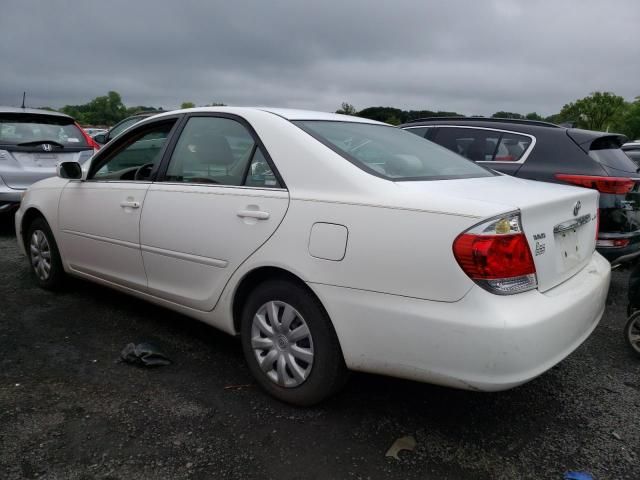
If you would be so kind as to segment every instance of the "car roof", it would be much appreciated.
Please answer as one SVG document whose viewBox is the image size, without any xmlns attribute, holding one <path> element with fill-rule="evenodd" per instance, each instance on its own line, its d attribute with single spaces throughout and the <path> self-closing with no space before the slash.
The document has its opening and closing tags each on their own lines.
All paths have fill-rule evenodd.
<svg viewBox="0 0 640 480">
<path fill-rule="evenodd" d="M 179 113 L 204 113 L 211 112 L 228 113 L 242 115 L 243 113 L 260 111 L 270 113 L 291 121 L 304 120 L 341 121 L 346 122 L 363 123 L 385 125 L 384 123 L 360 117 L 331 113 L 317 111 L 282 108 L 258 107 L 243 107 L 222 106 L 218 107 L 200 107 L 170 111 L 157 115 L 157 117 Z"/>
<path fill-rule="evenodd" d="M 640 149 L 640 141 L 635 141 L 633 142 L 629 142 L 624 144 L 621 148 L 624 150 Z"/>
<path fill-rule="evenodd" d="M 547 122 L 517 119 L 474 117 L 431 117 L 427 118 L 414 120 L 400 125 L 401 128 L 424 126 L 449 125 L 476 127 L 493 128 L 505 130 L 509 130 L 526 133 L 550 133 L 548 134 L 564 132 L 569 128 Z"/>
<path fill-rule="evenodd" d="M 68 118 L 72 118 L 70 116 L 60 112 L 40 109 L 0 106 L 0 113 L 18 113 L 31 114 L 46 115 L 62 117 Z"/>
</svg>

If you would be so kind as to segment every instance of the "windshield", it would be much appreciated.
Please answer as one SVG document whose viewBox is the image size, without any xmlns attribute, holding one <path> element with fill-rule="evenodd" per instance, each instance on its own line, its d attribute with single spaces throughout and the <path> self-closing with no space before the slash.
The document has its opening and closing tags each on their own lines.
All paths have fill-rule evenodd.
<svg viewBox="0 0 640 480">
<path fill-rule="evenodd" d="M 392 180 L 430 180 L 487 177 L 496 175 L 490 171 L 442 147 L 406 131 L 390 126 L 362 123 L 326 121 L 295 121 L 294 123 L 318 140 L 357 166 L 371 174 Z"/>
<path fill-rule="evenodd" d="M 632 173 L 636 173 L 639 167 L 632 161 L 630 159 L 624 151 L 620 149 L 618 144 L 615 140 L 608 137 L 604 137 L 593 141 L 590 147 L 589 156 L 598 162 L 612 168 Z"/>
<path fill-rule="evenodd" d="M 0 115 L 0 144 L 9 145 L 18 145 L 50 142 L 70 147 L 86 147 L 87 143 L 83 134 L 70 117 L 64 117 L 21 113 L 19 114 L 6 114 Z"/>
</svg>

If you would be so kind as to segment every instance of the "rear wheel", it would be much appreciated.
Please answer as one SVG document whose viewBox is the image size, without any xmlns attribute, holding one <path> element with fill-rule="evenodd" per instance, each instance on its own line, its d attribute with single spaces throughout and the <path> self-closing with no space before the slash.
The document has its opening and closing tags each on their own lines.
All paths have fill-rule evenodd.
<svg viewBox="0 0 640 480">
<path fill-rule="evenodd" d="M 58 248 L 50 228 L 46 221 L 41 217 L 33 220 L 28 227 L 25 239 L 25 246 L 30 263 L 32 272 L 40 286 L 45 289 L 54 290 L 61 287 L 65 276 L 60 257 Z"/>
<path fill-rule="evenodd" d="M 637 311 L 630 316 L 626 324 L 624 331 L 624 336 L 627 343 L 631 349 L 635 354 L 640 355 L 640 311 Z"/>
<path fill-rule="evenodd" d="M 344 383 L 347 372 L 335 332 L 324 309 L 317 299 L 305 288 L 293 282 L 282 280 L 273 280 L 259 285 L 250 295 L 243 310 L 241 328 L 241 339 L 246 360 L 252 373 L 262 388 L 280 400 L 302 406 L 312 405 L 321 401 L 338 390 Z"/>
</svg>

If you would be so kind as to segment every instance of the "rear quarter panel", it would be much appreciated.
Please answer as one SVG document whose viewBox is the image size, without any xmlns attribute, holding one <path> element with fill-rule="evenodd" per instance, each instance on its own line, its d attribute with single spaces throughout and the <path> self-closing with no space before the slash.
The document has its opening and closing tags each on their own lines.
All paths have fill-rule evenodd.
<svg viewBox="0 0 640 480">
<path fill-rule="evenodd" d="M 381 207 L 292 199 L 285 220 L 270 240 L 240 268 L 244 273 L 259 265 L 276 265 L 291 271 L 307 282 L 351 288 L 446 302 L 453 302 L 462 298 L 474 284 L 458 266 L 451 247 L 457 235 L 478 221 L 474 218 L 430 212 Z M 343 259 L 338 261 L 315 258 L 309 252 L 309 242 L 312 226 L 318 222 L 342 225 L 348 229 L 346 252 Z"/>
</svg>

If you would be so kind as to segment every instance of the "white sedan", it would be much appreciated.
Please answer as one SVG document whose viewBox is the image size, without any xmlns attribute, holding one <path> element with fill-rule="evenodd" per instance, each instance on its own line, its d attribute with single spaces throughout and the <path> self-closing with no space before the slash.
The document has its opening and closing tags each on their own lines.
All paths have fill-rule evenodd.
<svg viewBox="0 0 640 480">
<path fill-rule="evenodd" d="M 361 118 L 314 112 L 259 108 L 210 107 L 175 111 L 148 118 L 116 138 L 94 156 L 87 172 L 71 161 L 58 165 L 58 177 L 37 182 L 26 192 L 16 217 L 17 237 L 42 288 L 59 288 L 66 273 L 121 290 L 203 321 L 230 334 L 239 335 L 250 370 L 263 388 L 284 401 L 301 405 L 315 404 L 341 387 L 349 370 L 367 371 L 466 389 L 489 391 L 504 390 L 534 379 L 567 356 L 589 336 L 603 315 L 611 267 L 595 250 L 599 193 L 587 189 L 530 181 L 500 175 L 406 131 Z"/>
</svg>

